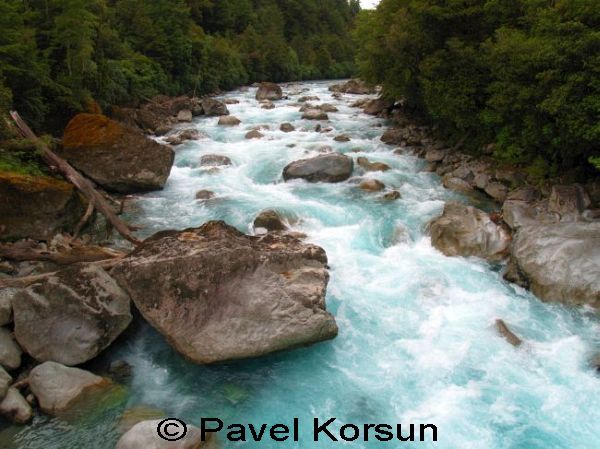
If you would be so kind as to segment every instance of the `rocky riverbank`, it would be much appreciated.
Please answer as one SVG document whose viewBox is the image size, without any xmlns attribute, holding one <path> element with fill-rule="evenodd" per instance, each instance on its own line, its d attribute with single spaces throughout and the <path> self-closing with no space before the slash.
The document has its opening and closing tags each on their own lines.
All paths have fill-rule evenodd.
<svg viewBox="0 0 600 449">
<path fill-rule="evenodd" d="M 46 242 L 23 241 L 1 246 L 0 307 L 0 413 L 17 423 L 26 423 L 37 411 L 58 416 L 89 403 L 91 397 L 118 395 L 120 379 L 132 369 L 124 362 L 98 375 L 82 369 L 125 334 L 137 312 L 187 359 L 203 365 L 265 355 L 334 338 L 339 330 L 324 301 L 330 276 L 327 256 L 321 247 L 303 242 L 304 235 L 289 230 L 291 220 L 277 210 L 265 209 L 250 224 L 255 235 L 246 235 L 221 221 L 211 221 L 195 228 L 159 232 L 126 252 L 88 245 L 92 237 L 75 238 L 56 233 L 76 228 L 87 206 L 68 183 L 69 188 L 56 201 L 61 207 L 45 209 L 40 204 L 8 210 L 16 217 L 9 240 L 26 237 Z M 490 158 L 474 158 L 435 140 L 428 129 L 403 121 L 402 125 L 387 130 L 382 139 L 390 145 L 390 152 L 417 154 L 428 162 L 424 169 L 440 173 L 446 186 L 466 194 L 484 193 L 499 201 L 498 212 L 490 213 L 456 202 L 447 202 L 442 215 L 428 225 L 433 245 L 448 256 L 479 256 L 495 264 L 507 262 L 505 278 L 529 288 L 543 300 L 599 307 L 599 236 L 597 183 L 533 186 L 518 169 L 500 169 Z M 60 154 L 111 194 L 135 193 L 163 188 L 173 164 L 174 149 L 146 136 L 149 131 L 174 145 L 202 136 L 184 124 L 199 114 L 231 118 L 225 100 L 160 97 L 137 109 L 114 111 L 111 118 L 98 114 L 77 115 L 66 129 Z M 297 182 L 347 184 L 368 197 L 387 203 L 403 198 L 398 188 L 373 177 L 391 170 L 390 165 L 323 146 L 317 155 L 291 161 L 280 173 L 285 184 Z M 302 132 L 331 134 L 332 145 L 350 143 L 355 136 L 332 132 L 327 121 L 336 107 L 296 93 L 305 120 L 316 120 Z M 118 447 L 130 449 L 153 447 L 143 437 L 156 416 L 134 419 Z M 197 163 L 209 174 L 233 167 L 235 161 L 222 154 L 204 154 Z M 262 107 L 286 97 L 280 87 L 269 83 L 258 87 L 256 99 Z M 371 99 L 355 102 L 368 113 L 397 116 L 390 101 Z M 331 87 L 331 96 L 373 94 L 373 90 L 356 81 Z M 501 319 L 495 327 L 512 345 L 519 346 L 522 342 Z M 215 192 L 202 189 L 195 198 L 203 205 L 215 200 Z M 262 139 L 264 128 L 256 125 L 248 139 Z M 287 122 L 277 126 L 283 134 L 295 131 L 294 126 Z M 44 214 L 72 208 L 74 212 L 56 217 Z M 18 205 L 24 197 L 18 190 L 10 200 Z M 23 224 L 40 224 L 33 232 Z M 219 123 L 239 128 L 240 122 Z"/>
<path fill-rule="evenodd" d="M 431 129 L 413 123 L 389 102 L 375 100 L 356 104 L 367 113 L 389 117 L 396 124 L 387 130 L 381 138 L 384 143 L 395 147 L 398 153 L 410 152 L 427 161 L 424 170 L 437 173 L 441 177 L 444 186 L 467 196 L 485 195 L 498 204 L 498 211 L 488 214 L 473 207 L 451 203 L 447 204 L 441 217 L 431 221 L 430 228 L 433 245 L 447 255 L 478 256 L 493 261 L 509 260 L 504 275 L 507 280 L 530 289 L 542 300 L 563 302 L 567 304 L 600 307 L 600 177 L 585 180 L 580 183 L 572 183 L 572 174 L 538 183 L 529 177 L 523 168 L 503 166 L 492 158 L 493 144 L 481 150 L 484 156 L 473 156 L 447 146 L 435 138 Z"/>
</svg>

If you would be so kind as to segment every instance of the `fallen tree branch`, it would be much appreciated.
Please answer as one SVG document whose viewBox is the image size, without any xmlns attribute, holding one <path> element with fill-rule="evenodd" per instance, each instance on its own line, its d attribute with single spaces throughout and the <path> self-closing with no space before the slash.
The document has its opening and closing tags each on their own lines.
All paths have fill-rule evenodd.
<svg viewBox="0 0 600 449">
<path fill-rule="evenodd" d="M 76 239 L 83 228 L 86 225 L 90 218 L 94 210 L 94 205 L 90 202 L 89 202 L 85 213 L 80 220 L 74 229 L 72 235 L 73 239 Z"/>
<path fill-rule="evenodd" d="M 52 167 L 56 167 L 61 174 L 78 189 L 99 212 L 102 213 L 118 232 L 127 240 L 137 245 L 142 242 L 133 235 L 128 225 L 118 217 L 114 211 L 104 198 L 93 186 L 93 185 L 76 170 L 65 160 L 56 155 L 50 148 L 41 141 L 22 119 L 17 111 L 11 111 L 11 116 L 24 137 L 31 139 L 39 145 L 42 151 L 42 156 L 46 163 Z"/>
<path fill-rule="evenodd" d="M 92 245 L 79 245 L 71 247 L 61 251 L 51 251 L 25 247 L 20 247 L 16 245 L 4 244 L 0 244 L 0 257 L 6 259 L 19 262 L 22 261 L 47 261 L 55 263 L 59 265 L 69 265 L 84 262 L 95 262 L 110 259 L 118 259 L 124 257 L 125 253 L 108 248 Z"/>
</svg>

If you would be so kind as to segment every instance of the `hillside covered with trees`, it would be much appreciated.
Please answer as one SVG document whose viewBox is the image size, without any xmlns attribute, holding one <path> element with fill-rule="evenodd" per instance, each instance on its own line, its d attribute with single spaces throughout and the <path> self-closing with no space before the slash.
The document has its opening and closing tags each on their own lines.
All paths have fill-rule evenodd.
<svg viewBox="0 0 600 449">
<path fill-rule="evenodd" d="M 598 0 L 383 0 L 375 11 L 362 11 L 355 33 L 359 45 L 357 62 L 361 77 L 372 83 L 382 83 L 387 96 L 404 99 L 407 109 L 435 124 L 445 137 L 455 143 L 464 140 L 466 146 L 474 151 L 491 142 L 496 143 L 495 156 L 503 161 L 525 163 L 534 174 L 556 176 L 562 168 L 581 165 L 591 168 L 587 161 L 600 165 L 600 10 Z"/>
<path fill-rule="evenodd" d="M 158 94 L 209 93 L 219 89 L 228 89 L 250 82 L 268 80 L 277 82 L 306 79 L 347 77 L 353 72 L 353 48 L 349 34 L 353 20 L 360 9 L 359 0 L 140 0 L 0 0 L 0 109 L 14 107 L 36 128 L 46 130 L 59 129 L 74 112 L 85 110 L 95 103 L 103 107 L 115 104 L 136 104 Z"/>
</svg>

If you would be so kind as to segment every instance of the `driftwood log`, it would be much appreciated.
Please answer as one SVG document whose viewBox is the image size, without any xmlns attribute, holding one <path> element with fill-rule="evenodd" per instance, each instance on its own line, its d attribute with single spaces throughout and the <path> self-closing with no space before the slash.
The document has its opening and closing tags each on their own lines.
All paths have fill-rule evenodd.
<svg viewBox="0 0 600 449">
<path fill-rule="evenodd" d="M 142 243 L 139 239 L 133 235 L 131 228 L 122 220 L 118 216 L 102 195 L 96 190 L 90 181 L 85 178 L 66 161 L 57 155 L 37 137 L 16 111 L 11 111 L 11 116 L 19 129 L 23 136 L 32 140 L 40 146 L 42 153 L 42 157 L 49 166 L 54 167 L 86 197 L 93 207 L 105 216 L 121 236 L 136 245 Z"/>
</svg>

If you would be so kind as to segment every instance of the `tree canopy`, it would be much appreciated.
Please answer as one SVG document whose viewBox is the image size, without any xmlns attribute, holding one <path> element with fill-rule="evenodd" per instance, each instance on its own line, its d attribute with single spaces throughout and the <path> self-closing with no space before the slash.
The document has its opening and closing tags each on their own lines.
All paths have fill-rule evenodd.
<svg viewBox="0 0 600 449">
<path fill-rule="evenodd" d="M 10 102 L 34 127 L 51 129 L 60 125 L 75 112 L 88 109 L 96 103 L 103 107 L 114 104 L 136 104 L 158 94 L 209 93 L 219 89 L 227 89 L 250 82 L 268 80 L 277 82 L 307 79 L 348 77 L 353 71 L 353 45 L 349 32 L 359 8 L 357 0 L 32 0 L 0 0 L 0 95 L 3 107 Z"/>
<path fill-rule="evenodd" d="M 383 83 L 385 95 L 404 99 L 407 108 L 436 124 L 446 137 L 458 141 L 467 135 L 473 150 L 486 143 L 495 142 L 497 158 L 540 166 L 550 173 L 561 167 L 576 165 L 599 155 L 600 147 L 600 11 L 597 0 L 382 0 L 377 10 L 360 12 L 354 35 L 358 45 L 357 65 L 361 76 L 371 83 Z"/>
</svg>

